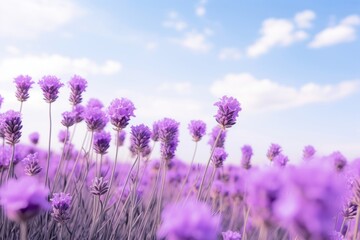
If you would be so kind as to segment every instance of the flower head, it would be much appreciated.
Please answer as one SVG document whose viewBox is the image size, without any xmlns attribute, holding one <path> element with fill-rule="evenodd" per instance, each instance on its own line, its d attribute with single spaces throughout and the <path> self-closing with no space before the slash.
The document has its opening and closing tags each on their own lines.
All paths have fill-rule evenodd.
<svg viewBox="0 0 360 240">
<path fill-rule="evenodd" d="M 134 153 L 136 155 L 142 154 L 145 150 L 149 148 L 150 136 L 151 138 L 151 132 L 149 128 L 143 124 L 135 126 L 131 126 L 130 138 L 131 144 L 130 143 L 130 148 Z"/>
<path fill-rule="evenodd" d="M 152 132 L 151 137 L 151 139 L 155 142 L 159 141 L 159 125 L 160 121 L 155 121 L 153 124 Z"/>
<path fill-rule="evenodd" d="M 59 90 L 64 84 L 61 83 L 59 78 L 49 75 L 48 76 L 44 76 L 38 83 L 40 86 L 43 92 L 44 100 L 48 103 L 56 102 L 54 101 L 58 98 Z"/>
<path fill-rule="evenodd" d="M 212 147 L 217 147 L 224 148 L 226 136 L 226 131 L 221 129 L 221 127 L 219 127 L 218 125 L 213 128 L 211 133 L 210 134 L 210 138 L 208 142 L 208 144 Z M 216 146 L 214 146 L 216 140 L 219 134 L 220 133 L 220 135 L 217 142 L 216 141 Z M 221 131 L 221 133 L 219 132 Z"/>
<path fill-rule="evenodd" d="M 242 154 L 241 164 L 243 168 L 247 169 L 251 168 L 251 163 L 250 163 L 252 155 L 253 155 L 253 151 L 251 146 L 249 145 L 245 145 L 241 148 Z"/>
<path fill-rule="evenodd" d="M 32 176 L 37 175 L 40 171 L 41 173 L 42 168 L 39 163 L 38 157 L 38 153 L 36 151 L 34 154 L 30 154 L 25 157 L 22 162 L 25 165 L 24 170 L 25 174 L 29 176 Z"/>
<path fill-rule="evenodd" d="M 226 159 L 228 155 L 224 149 L 224 148 L 215 147 L 213 154 L 211 158 L 211 159 L 213 163 L 216 168 L 219 168 L 223 166 L 223 163 Z"/>
<path fill-rule="evenodd" d="M 209 207 L 205 203 L 199 202 L 195 200 L 190 200 L 185 203 L 183 207 L 176 206 L 176 204 L 172 205 L 168 205 L 164 210 L 162 216 L 163 221 L 157 233 L 159 238 L 165 238 L 169 240 L 182 240 L 186 239 L 207 240 L 213 240 L 217 239 L 219 219 L 218 217 L 213 215 Z"/>
<path fill-rule="evenodd" d="M 73 111 L 71 112 L 66 111 L 62 113 L 63 118 L 61 122 L 63 126 L 67 127 L 68 128 L 74 125 L 76 121 L 76 116 L 74 112 Z"/>
<path fill-rule="evenodd" d="M 120 130 L 125 128 L 129 123 L 129 121 L 131 117 L 135 117 L 134 112 L 135 108 L 133 104 L 130 100 L 125 98 L 120 98 L 122 99 L 116 99 L 112 101 L 108 109 L 108 114 L 111 122 L 115 129 Z"/>
<path fill-rule="evenodd" d="M 11 178 L 8 182 L 1 186 L 0 193 L 0 204 L 4 207 L 7 217 L 11 220 L 19 222 L 22 221 L 26 221 L 40 213 L 40 211 L 49 209 L 49 204 L 47 199 L 49 192 L 44 186 L 45 185 L 39 183 L 36 178 L 30 177 L 23 177 L 16 180 Z"/>
<path fill-rule="evenodd" d="M 94 98 L 90 98 L 92 99 L 89 99 L 87 104 L 86 107 L 89 108 L 98 108 L 102 109 L 104 106 L 102 102 L 98 99 Z"/>
<path fill-rule="evenodd" d="M 32 143 L 35 145 L 38 143 L 39 139 L 40 136 L 38 132 L 34 132 L 29 135 L 29 139 L 31 142 Z"/>
<path fill-rule="evenodd" d="M 96 132 L 94 135 L 94 141 L 93 145 L 95 152 L 102 155 L 106 154 L 108 149 L 110 146 L 111 137 L 110 133 L 103 131 L 99 131 L 101 132 Z"/>
<path fill-rule="evenodd" d="M 84 118 L 87 125 L 88 130 L 91 131 L 100 131 L 105 128 L 106 125 L 108 121 L 108 119 L 105 113 L 99 108 L 87 108 L 85 111 Z"/>
<path fill-rule="evenodd" d="M 70 135 L 68 131 L 64 130 L 60 130 L 58 134 L 58 138 L 59 142 L 64 143 L 68 141 L 69 141 L 70 137 Z"/>
<path fill-rule="evenodd" d="M 204 122 L 200 120 L 193 120 L 189 123 L 188 128 L 192 137 L 193 141 L 197 142 L 201 140 L 201 138 L 205 135 L 206 131 L 206 126 L 205 122 Z"/>
<path fill-rule="evenodd" d="M 267 154 L 267 156 L 270 161 L 273 161 L 274 157 L 275 157 L 281 153 L 282 151 L 281 146 L 277 144 L 272 143 L 269 148 Z"/>
<path fill-rule="evenodd" d="M 20 112 L 12 111 L 14 110 L 8 110 L 3 116 L 2 124 L 3 126 L 4 136 L 8 144 L 13 145 L 19 142 L 20 141 L 22 125 L 21 115 Z"/>
<path fill-rule="evenodd" d="M 177 148 L 179 140 L 178 141 L 179 133 L 179 123 L 172 119 L 168 118 L 164 118 L 163 120 L 159 121 L 158 125 L 159 129 L 158 134 L 159 134 L 159 138 L 161 142 L 160 150 L 162 158 L 163 159 L 168 161 L 172 159 L 175 155 L 175 152 Z"/>
<path fill-rule="evenodd" d="M 103 177 L 97 178 L 99 177 L 95 177 L 90 188 L 91 193 L 94 195 L 100 196 L 105 194 L 109 189 L 109 184 L 107 180 L 103 179 Z"/>
<path fill-rule="evenodd" d="M 87 81 L 83 78 L 77 75 L 74 75 L 69 82 L 69 84 L 71 92 L 69 100 L 73 106 L 74 106 L 81 103 L 82 101 L 82 94 L 86 89 L 87 85 Z"/>
<path fill-rule="evenodd" d="M 61 192 L 59 193 L 54 193 L 54 197 L 50 199 L 52 204 L 52 212 L 51 214 L 54 220 L 59 223 L 63 224 L 64 223 L 70 219 L 70 210 L 72 198 L 70 194 Z"/>
<path fill-rule="evenodd" d="M 333 152 L 329 157 L 333 162 L 336 170 L 338 171 L 342 171 L 345 167 L 347 163 L 347 159 L 343 156 L 341 152 L 337 151 L 338 152 Z"/>
<path fill-rule="evenodd" d="M 229 230 L 225 232 L 222 232 L 222 234 L 223 240 L 241 240 L 241 234 L 238 232 L 234 232 Z"/>
<path fill-rule="evenodd" d="M 72 111 L 75 117 L 75 122 L 78 123 L 82 121 L 83 121 L 84 117 L 85 107 L 79 104 L 76 104 L 78 105 L 74 106 Z"/>
<path fill-rule="evenodd" d="M 231 97 L 223 96 L 218 102 L 213 105 L 218 107 L 218 109 L 217 114 L 214 116 L 216 120 L 221 126 L 223 128 L 229 128 L 235 124 L 236 123 L 236 119 L 238 116 L 238 114 L 241 110 L 240 103 L 235 98 Z"/>
<path fill-rule="evenodd" d="M 312 158 L 315 155 L 316 151 L 314 147 L 310 145 L 308 145 L 304 147 L 303 152 L 303 158 L 304 160 L 308 160 Z"/>
<path fill-rule="evenodd" d="M 29 97 L 29 96 L 28 92 L 34 82 L 30 80 L 32 79 L 30 76 L 26 75 L 25 76 L 21 75 L 14 79 L 14 81 L 16 85 L 16 90 L 17 88 L 16 95 L 17 99 L 21 102 L 25 102 Z"/>
<path fill-rule="evenodd" d="M 289 161 L 288 157 L 284 155 L 281 153 L 277 155 L 273 158 L 273 162 L 275 166 L 283 167 L 286 166 L 287 162 Z"/>
</svg>

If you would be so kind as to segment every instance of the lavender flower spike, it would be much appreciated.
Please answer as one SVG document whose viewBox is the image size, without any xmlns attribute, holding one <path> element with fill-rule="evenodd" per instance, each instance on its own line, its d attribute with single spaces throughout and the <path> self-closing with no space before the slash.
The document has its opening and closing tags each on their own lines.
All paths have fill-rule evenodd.
<svg viewBox="0 0 360 240">
<path fill-rule="evenodd" d="M 253 151 L 251 146 L 249 145 L 244 145 L 241 149 L 242 153 L 242 157 L 241 162 L 242 167 L 246 169 L 250 169 L 251 167 L 251 158 L 253 154 Z"/>
<path fill-rule="evenodd" d="M 228 155 L 223 148 L 216 147 L 212 156 L 211 159 L 213 163 L 216 168 L 219 168 L 223 166 L 223 162 L 225 161 Z"/>
<path fill-rule="evenodd" d="M 22 125 L 21 114 L 12 110 L 9 110 L 4 114 L 3 119 L 4 135 L 7 143 L 11 145 L 13 145 L 19 142 L 20 141 Z"/>
<path fill-rule="evenodd" d="M 217 239 L 219 219 L 218 217 L 213 215 L 210 209 L 207 204 L 194 200 L 190 200 L 185 203 L 183 207 L 180 207 L 175 204 L 167 206 L 164 210 L 162 216 L 163 221 L 157 233 L 159 239 L 178 240 L 188 239 L 205 240 L 213 240 Z M 188 216 L 191 212 L 191 217 Z"/>
<path fill-rule="evenodd" d="M 38 157 L 38 153 L 36 152 L 37 153 L 27 155 L 23 160 L 22 162 L 25 166 L 24 169 L 25 174 L 29 176 L 33 176 L 36 175 L 41 172 L 42 168 L 39 163 Z"/>
<path fill-rule="evenodd" d="M 87 86 L 87 81 L 83 78 L 77 75 L 74 75 L 69 82 L 69 84 L 71 92 L 69 100 L 72 105 L 74 106 L 80 104 L 82 101 L 82 93 L 86 90 Z"/>
<path fill-rule="evenodd" d="M 172 119 L 166 118 L 165 118 L 159 122 L 159 138 L 161 142 L 160 150 L 162 159 L 166 160 L 167 161 L 171 160 L 175 155 L 175 153 L 179 141 L 178 138 L 179 132 L 178 134 L 179 123 Z"/>
<path fill-rule="evenodd" d="M 123 130 L 122 130 L 118 133 L 117 146 L 119 147 L 124 145 L 124 143 L 126 136 L 126 132 Z"/>
<path fill-rule="evenodd" d="M 116 130 L 118 131 L 125 128 L 129 123 L 129 121 L 131 117 L 135 117 L 134 112 L 135 108 L 133 104 L 130 100 L 125 98 L 120 98 L 122 99 L 116 99 L 112 101 L 108 109 L 108 114 L 111 122 L 115 129 Z"/>
<path fill-rule="evenodd" d="M 277 144 L 274 144 L 272 143 L 269 148 L 267 154 L 268 159 L 271 161 L 273 161 L 273 158 L 280 154 L 282 151 L 281 146 Z"/>
<path fill-rule="evenodd" d="M 52 212 L 51 214 L 54 220 L 59 223 L 63 224 L 64 223 L 70 219 L 70 210 L 72 198 L 69 194 L 61 192 L 62 193 L 54 193 L 54 195 L 52 199 L 50 199 L 52 203 Z"/>
<path fill-rule="evenodd" d="M 64 126 L 68 128 L 74 125 L 76 120 L 76 116 L 74 112 L 70 112 L 66 111 L 62 113 L 63 118 L 61 122 L 63 126 Z"/>
<path fill-rule="evenodd" d="M 145 150 L 149 148 L 149 144 L 151 135 L 151 132 L 149 128 L 143 124 L 136 126 L 131 126 L 131 133 L 130 139 L 131 143 L 130 148 L 132 152 L 136 155 L 138 155 L 144 153 Z"/>
<path fill-rule="evenodd" d="M 48 76 L 44 76 L 38 83 L 40 86 L 43 92 L 44 100 L 48 103 L 56 102 L 54 101 L 58 98 L 59 90 L 64 84 L 61 83 L 59 78 L 49 75 Z"/>
<path fill-rule="evenodd" d="M 95 195 L 100 196 L 105 194 L 109 189 L 109 185 L 108 181 L 103 179 L 103 177 L 97 178 L 99 177 L 95 177 L 91 186 L 90 185 L 90 190 L 93 195 Z"/>
<path fill-rule="evenodd" d="M 35 145 L 38 144 L 40 136 L 41 135 L 37 132 L 34 132 L 29 135 L 29 139 L 31 142 L 31 143 Z"/>
<path fill-rule="evenodd" d="M 29 93 L 28 92 L 34 82 L 30 80 L 32 79 L 30 76 L 26 75 L 25 76 L 21 75 L 14 79 L 14 81 L 16 85 L 16 90 L 17 88 L 16 95 L 17 99 L 21 102 L 25 102 L 29 97 Z"/>
<path fill-rule="evenodd" d="M 212 130 L 212 132 L 210 134 L 210 138 L 208 142 L 208 144 L 212 147 L 210 148 L 214 147 L 215 142 L 218 135 L 219 135 L 219 131 L 221 131 L 221 127 L 218 125 L 216 125 Z M 226 137 L 226 130 L 222 131 L 217 142 L 215 147 L 217 147 L 224 148 Z"/>
<path fill-rule="evenodd" d="M 315 155 L 316 151 L 314 147 L 310 145 L 308 145 L 304 147 L 303 152 L 303 159 L 305 160 L 309 160 Z"/>
<path fill-rule="evenodd" d="M 222 232 L 222 234 L 223 240 L 241 240 L 242 238 L 240 233 L 238 232 L 234 232 L 229 230 L 225 232 Z"/>
<path fill-rule="evenodd" d="M 4 207 L 7 217 L 11 220 L 19 222 L 28 220 L 35 216 L 43 210 L 48 210 L 50 206 L 47 200 L 48 195 L 49 191 L 43 185 L 38 182 L 36 178 L 30 177 L 23 177 L 16 180 L 10 179 L 6 184 L 1 186 L 0 193 L 0 204 Z"/>
<path fill-rule="evenodd" d="M 111 137 L 110 133 L 103 131 L 99 131 L 101 132 L 96 132 L 94 136 L 94 141 L 93 145 L 95 152 L 102 155 L 106 154 L 108 149 L 110 146 Z"/>
<path fill-rule="evenodd" d="M 205 134 L 206 132 L 206 126 L 205 122 L 204 122 L 200 120 L 193 120 L 189 123 L 188 128 L 192 137 L 193 141 L 197 142 L 200 141 Z"/>
<path fill-rule="evenodd" d="M 108 119 L 105 113 L 99 108 L 87 108 L 85 111 L 84 118 L 87 125 L 88 130 L 91 131 L 101 131 L 106 125 L 108 121 Z"/>
<path fill-rule="evenodd" d="M 236 119 L 238 116 L 238 114 L 241 110 L 240 103 L 235 98 L 231 97 L 223 96 L 220 100 L 213 105 L 218 107 L 217 115 L 216 113 L 215 117 L 216 121 L 220 124 L 223 129 L 232 127 L 236 123 Z"/>
<path fill-rule="evenodd" d="M 159 141 L 159 125 L 160 121 L 157 121 L 153 123 L 152 133 L 151 135 L 151 139 L 155 142 Z"/>
</svg>

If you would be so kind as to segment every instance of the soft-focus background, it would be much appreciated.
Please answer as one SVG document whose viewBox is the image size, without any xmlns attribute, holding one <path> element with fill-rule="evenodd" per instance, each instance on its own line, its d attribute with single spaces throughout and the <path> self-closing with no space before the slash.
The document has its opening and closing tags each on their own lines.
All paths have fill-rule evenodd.
<svg viewBox="0 0 360 240">
<path fill-rule="evenodd" d="M 238 97 L 243 109 L 239 116 L 237 125 L 229 130 L 225 147 L 229 153 L 228 162 L 236 163 L 240 162 L 240 147 L 245 143 L 253 146 L 255 163 L 264 164 L 268 162 L 265 155 L 270 143 L 279 143 L 294 164 L 300 160 L 304 145 L 313 144 L 321 156 L 338 150 L 351 159 L 359 156 L 360 138 L 360 32 L 360 2 L 356 0 L 334 1 L 323 0 L 287 1 L 234 1 L 207 0 L 191 1 L 131 1 L 11 0 L 0 0 L 0 93 L 5 99 L 1 111 L 20 107 L 15 97 L 13 78 L 20 74 L 29 74 L 36 83 L 42 75 L 53 74 L 67 82 L 75 73 L 85 77 L 89 86 L 84 96 L 85 103 L 90 97 L 99 98 L 107 106 L 113 98 L 128 97 L 136 106 L 136 117 L 130 124 L 149 124 L 166 116 L 181 122 L 180 143 L 177 154 L 183 160 L 190 161 L 193 150 L 193 144 L 187 130 L 187 123 L 193 119 L 202 119 L 208 123 L 208 132 L 216 123 L 213 116 L 217 110 L 212 104 L 223 95 Z M 47 105 L 42 99 L 41 92 L 37 83 L 30 92 L 30 98 L 23 107 L 24 129 L 22 143 L 28 142 L 27 134 L 36 130 L 42 133 L 41 145 L 46 146 L 48 133 Z M 54 142 L 59 129 L 61 112 L 71 109 L 67 101 L 70 92 L 62 87 L 60 97 L 53 107 L 56 122 Z M 200 144 L 196 161 L 206 163 L 210 148 L 206 137 Z M 127 152 L 123 148 L 122 157 L 127 158 Z"/>
</svg>

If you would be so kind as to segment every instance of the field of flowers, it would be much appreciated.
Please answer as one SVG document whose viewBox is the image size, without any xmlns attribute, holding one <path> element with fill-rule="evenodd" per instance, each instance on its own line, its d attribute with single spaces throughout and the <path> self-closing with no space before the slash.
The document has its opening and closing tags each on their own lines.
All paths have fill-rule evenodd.
<svg viewBox="0 0 360 240">
<path fill-rule="evenodd" d="M 64 85 L 56 76 L 44 76 L 36 86 L 31 77 L 22 75 L 15 78 L 16 96 L 19 101 L 19 110 L 1 111 L 3 99 L 0 95 L 0 239 L 115 239 L 224 240 L 309 239 L 319 240 L 334 239 L 360 239 L 358 232 L 360 213 L 360 180 L 360 159 L 349 162 L 339 151 L 327 156 L 317 156 L 314 146 L 304 146 L 302 163 L 292 166 L 278 144 L 271 144 L 264 160 L 269 161 L 267 167 L 260 168 L 251 164 L 253 152 L 250 145 L 241 146 L 242 156 L 238 165 L 226 165 L 227 152 L 224 148 L 227 133 L 236 122 L 241 109 L 240 103 L 233 97 L 224 96 L 214 104 L 214 122 L 218 126 L 207 131 L 205 123 L 199 119 L 186 123 L 194 143 L 193 158 L 186 164 L 175 157 L 179 139 L 179 123 L 175 119 L 165 118 L 155 122 L 152 126 L 141 125 L 131 126 L 131 119 L 135 117 L 135 107 L 129 98 L 114 99 L 108 107 L 104 107 L 100 100 L 92 99 L 86 105 L 82 105 L 82 95 L 87 86 L 86 80 L 76 74 L 67 84 L 71 91 L 69 111 L 62 113 L 63 131 L 58 135 L 63 151 L 57 152 L 52 150 L 51 140 L 57 139 L 52 130 L 54 124 L 61 124 L 52 120 L 52 103 L 56 101 L 60 90 Z M 22 126 L 30 123 L 22 121 L 22 109 L 32 87 L 40 87 L 43 93 L 44 102 L 48 107 L 49 118 L 43 121 L 44 126 L 49 126 L 49 135 L 40 137 L 49 140 L 48 149 L 38 147 L 39 133 L 35 132 L 27 136 L 22 136 Z M 210 146 L 209 157 L 202 165 L 194 163 L 198 141 L 208 141 Z M 119 162 L 118 153 L 126 136 L 130 139 L 131 161 Z M 86 124 L 87 130 L 80 148 L 74 147 L 75 128 L 80 124 Z M 160 145 L 160 160 L 151 156 L 155 145 Z M 31 144 L 25 145 L 20 142 L 23 137 L 29 137 Z M 111 156 L 107 153 L 113 146 L 115 155 Z"/>
</svg>

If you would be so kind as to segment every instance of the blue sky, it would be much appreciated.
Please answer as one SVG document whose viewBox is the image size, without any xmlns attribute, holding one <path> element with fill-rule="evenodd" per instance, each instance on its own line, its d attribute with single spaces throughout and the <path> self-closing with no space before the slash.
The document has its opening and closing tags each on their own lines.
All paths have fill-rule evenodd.
<svg viewBox="0 0 360 240">
<path fill-rule="evenodd" d="M 2 110 L 17 107 L 12 79 L 19 74 L 28 74 L 36 80 L 46 74 L 56 74 L 66 83 L 74 73 L 87 77 L 89 87 L 84 99 L 92 97 L 100 98 L 106 105 L 114 98 L 127 97 L 133 100 L 137 108 L 136 117 L 131 124 L 145 123 L 151 125 L 153 121 L 166 117 L 172 117 L 181 122 L 181 139 L 178 156 L 187 161 L 191 156 L 193 144 L 187 132 L 187 123 L 193 119 L 204 119 L 208 124 L 208 131 L 216 124 L 213 116 L 217 110 L 212 104 L 223 95 L 231 95 L 238 98 L 243 108 L 236 126 L 229 130 L 226 148 L 229 152 L 229 161 L 235 163 L 240 159 L 240 148 L 244 143 L 253 145 L 256 163 L 266 163 L 265 154 L 270 142 L 279 143 L 292 162 L 298 162 L 304 145 L 313 144 L 321 156 L 339 150 L 350 159 L 359 156 L 360 134 L 359 92 L 360 84 L 360 32 L 360 3 L 356 1 L 217 1 L 213 0 L 181 1 L 77 1 L 64 0 L 44 1 L 39 0 L 11 1 L 0 0 L 0 77 L 0 94 L 6 98 Z M 41 93 L 36 85 L 24 110 L 24 119 L 32 122 L 24 127 L 24 134 L 31 132 L 34 127 L 43 125 L 41 116 L 46 116 L 46 107 L 41 99 Z M 54 111 L 55 116 L 70 108 L 66 103 L 68 91 L 64 89 Z M 205 158 L 209 151 L 206 137 L 199 149 L 198 162 Z"/>
</svg>

